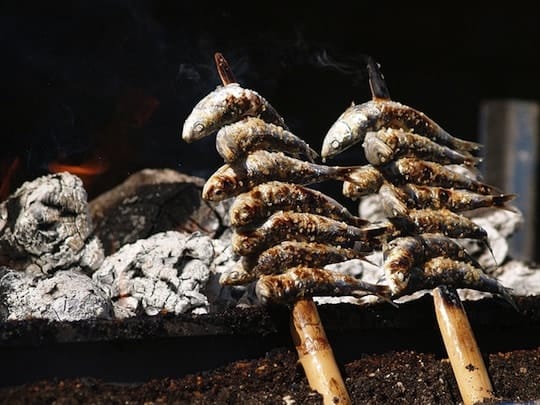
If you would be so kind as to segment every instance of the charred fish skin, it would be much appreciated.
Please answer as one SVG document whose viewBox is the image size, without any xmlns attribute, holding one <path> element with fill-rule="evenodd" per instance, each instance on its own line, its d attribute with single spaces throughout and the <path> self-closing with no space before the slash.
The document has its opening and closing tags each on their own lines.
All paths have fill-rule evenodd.
<svg viewBox="0 0 540 405">
<path fill-rule="evenodd" d="M 354 226 L 364 226 L 369 222 L 353 215 L 342 205 L 334 199 L 319 191 L 297 184 L 274 181 L 260 184 L 250 190 L 237 196 L 230 209 L 230 220 L 233 227 L 244 227 L 264 220 L 279 210 L 311 213 L 342 221 Z"/>
<path fill-rule="evenodd" d="M 424 289 L 432 289 L 442 285 L 450 286 L 458 289 L 465 288 L 491 293 L 502 297 L 512 305 L 515 306 L 509 289 L 505 287 L 495 279 L 487 275 L 480 269 L 468 263 L 441 256 L 430 259 L 420 268 L 415 268 L 410 277 L 408 286 L 404 289 L 393 294 L 392 298 L 396 298 Z"/>
<path fill-rule="evenodd" d="M 397 199 L 405 202 L 408 207 L 439 209 L 445 208 L 455 212 L 459 212 L 468 211 L 480 208 L 493 207 L 504 209 L 513 210 L 514 209 L 506 204 L 516 198 L 517 194 L 481 194 L 463 189 L 416 185 L 408 183 L 399 187 L 393 187 L 391 191 L 395 194 Z"/>
<path fill-rule="evenodd" d="M 363 142 L 367 133 L 377 131 L 386 128 L 402 129 L 406 131 L 413 132 L 426 137 L 442 145 L 450 147 L 459 151 L 475 154 L 479 153 L 481 145 L 477 143 L 460 139 L 452 136 L 435 122 L 420 111 L 397 102 L 385 99 L 376 98 L 362 104 L 350 106 L 329 129 L 323 141 L 321 156 L 323 160 L 333 157 L 358 143 Z"/>
<path fill-rule="evenodd" d="M 405 236 L 394 239 L 388 243 L 383 252 L 383 264 L 382 268 L 386 276 L 390 290 L 393 294 L 405 290 L 408 284 L 410 275 L 410 271 L 414 266 L 423 262 L 424 256 L 424 250 L 419 237 Z"/>
<path fill-rule="evenodd" d="M 224 165 L 215 172 L 205 183 L 202 194 L 204 200 L 219 201 L 236 196 L 251 189 L 259 184 L 271 181 L 279 181 L 307 185 L 333 179 L 354 182 L 363 182 L 362 174 L 364 166 L 328 166 L 316 164 L 290 157 L 281 152 L 269 152 L 261 150 L 257 150 L 233 163 Z"/>
<path fill-rule="evenodd" d="M 365 260 L 365 253 L 363 253 L 351 248 L 345 248 L 321 243 L 311 242 L 285 241 L 262 252 L 257 258 L 256 263 L 251 270 L 259 274 L 266 274 L 282 272 L 295 265 L 304 265 L 310 267 L 323 267 L 328 264 L 337 263 L 349 260 L 356 259 Z"/>
<path fill-rule="evenodd" d="M 395 185 L 401 185 L 409 183 L 420 185 L 425 185 L 449 188 L 453 188 L 464 189 L 486 195 L 501 194 L 499 190 L 495 187 L 473 179 L 465 175 L 456 172 L 438 163 L 425 161 L 414 158 L 401 158 L 379 167 L 386 178 Z"/>
<path fill-rule="evenodd" d="M 406 217 L 395 217 L 389 218 L 390 222 L 397 228 L 408 234 L 439 233 L 451 238 L 462 238 L 475 239 L 488 244 L 488 236 L 486 230 L 475 223 L 470 219 L 461 215 L 456 214 L 446 209 L 437 210 L 425 209 L 411 209 Z"/>
<path fill-rule="evenodd" d="M 442 164 L 464 164 L 468 166 L 476 166 L 481 162 L 481 158 L 473 156 L 466 152 L 459 152 L 435 142 L 426 137 L 399 129 L 386 128 L 375 132 L 368 132 L 364 140 L 363 145 L 366 158 L 368 162 L 375 166 L 379 166 L 401 157 L 414 157 L 436 162 Z"/>
<path fill-rule="evenodd" d="M 218 132 L 216 138 L 216 149 L 226 163 L 230 163 L 251 152 L 258 149 L 263 149 L 269 151 L 280 151 L 297 158 L 304 156 L 312 163 L 317 159 L 318 155 L 306 142 L 291 132 L 277 125 L 266 122 L 259 118 L 253 117 L 247 117 L 241 121 L 222 127 Z"/>
<path fill-rule="evenodd" d="M 232 246 L 233 252 L 241 256 L 246 256 L 259 253 L 268 248 L 286 240 L 324 243 L 337 246 L 352 247 L 360 243 L 362 248 L 358 249 L 363 252 L 371 251 L 379 246 L 380 242 L 377 238 L 385 234 L 389 228 L 389 224 L 372 224 L 361 228 L 348 225 L 343 222 L 330 219 L 316 214 L 298 213 L 283 211 L 274 214 L 260 226 L 251 230 L 234 231 L 232 237 Z"/>
<path fill-rule="evenodd" d="M 347 197 L 353 200 L 356 200 L 366 195 L 376 193 L 382 186 L 385 180 L 383 174 L 376 168 L 371 165 L 365 165 L 360 167 L 350 175 L 351 181 L 345 180 L 342 187 L 342 194 Z"/>
<path fill-rule="evenodd" d="M 249 116 L 258 117 L 269 123 L 273 123 L 286 129 L 287 128 L 283 119 L 266 99 L 253 90 L 243 88 L 237 83 L 232 83 L 222 86 L 218 86 L 217 89 L 210 93 L 197 103 L 190 114 L 185 121 L 182 130 L 182 138 L 185 142 L 190 143 L 210 135 L 225 125 L 231 124 Z"/>
<path fill-rule="evenodd" d="M 385 286 L 367 283 L 348 275 L 328 271 L 324 269 L 301 266 L 297 266 L 290 269 L 283 274 L 262 276 L 256 283 L 256 295 L 263 304 L 293 302 L 300 298 L 318 296 L 346 296 L 363 297 L 367 295 L 375 295 L 387 299 L 388 291 Z"/>
<path fill-rule="evenodd" d="M 354 259 L 366 260 L 365 255 L 357 250 L 349 248 L 344 248 L 321 243 L 313 242 L 284 241 L 263 251 L 262 253 L 249 256 L 245 256 L 240 259 L 230 273 L 220 279 L 221 285 L 233 285 L 244 284 L 255 280 L 263 275 L 284 273 L 289 268 L 301 265 L 304 266 L 322 268 L 329 264 L 341 262 Z"/>
</svg>

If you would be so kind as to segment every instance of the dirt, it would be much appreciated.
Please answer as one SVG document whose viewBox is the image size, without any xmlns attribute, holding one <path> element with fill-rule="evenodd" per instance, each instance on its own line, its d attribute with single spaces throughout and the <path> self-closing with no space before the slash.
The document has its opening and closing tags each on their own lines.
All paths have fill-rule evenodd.
<svg viewBox="0 0 540 405">
<path fill-rule="evenodd" d="M 296 353 L 285 348 L 272 350 L 262 358 L 234 362 L 224 367 L 175 379 L 155 379 L 139 385 L 105 383 L 95 379 L 73 379 L 44 381 L 0 390 L 0 399 L 2 404 L 72 404 L 76 403 L 95 404 L 151 404 L 156 403 L 199 404 L 280 404 L 289 403 L 308 404 L 319 404 L 323 401 L 318 394 L 310 390 L 301 368 L 296 364 Z M 448 362 L 431 354 L 404 351 L 364 356 L 354 361 L 344 364 L 342 372 L 354 404 L 460 404 L 460 396 Z M 531 401 L 540 399 L 540 349 L 489 354 L 486 361 L 495 391 L 499 398 L 495 403 L 502 401 Z"/>
</svg>

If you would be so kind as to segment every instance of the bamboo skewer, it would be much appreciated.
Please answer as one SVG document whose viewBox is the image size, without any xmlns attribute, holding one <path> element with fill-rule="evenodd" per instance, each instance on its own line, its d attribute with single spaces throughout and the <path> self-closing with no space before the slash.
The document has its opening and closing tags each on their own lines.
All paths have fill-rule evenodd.
<svg viewBox="0 0 540 405">
<path fill-rule="evenodd" d="M 495 399 L 489 376 L 466 313 L 455 287 L 440 286 L 433 290 L 433 297 L 436 316 L 444 343 L 464 404 L 471 405 L 486 399 Z"/>
<path fill-rule="evenodd" d="M 315 304 L 311 298 L 297 300 L 292 306 L 290 327 L 293 341 L 310 387 L 321 394 L 326 405 L 335 404 L 351 404 L 350 398 L 334 357 L 331 346 L 327 338 Z M 228 63 L 222 54 L 217 52 L 214 57 L 217 70 L 223 85 L 235 83 L 236 80 Z"/>
<path fill-rule="evenodd" d="M 293 306 L 291 314 L 291 334 L 301 363 L 311 388 L 317 391 L 323 396 L 324 404 L 350 404 L 351 401 L 337 364 L 330 344 L 327 338 L 315 304 L 312 299 L 299 299 Z"/>
</svg>

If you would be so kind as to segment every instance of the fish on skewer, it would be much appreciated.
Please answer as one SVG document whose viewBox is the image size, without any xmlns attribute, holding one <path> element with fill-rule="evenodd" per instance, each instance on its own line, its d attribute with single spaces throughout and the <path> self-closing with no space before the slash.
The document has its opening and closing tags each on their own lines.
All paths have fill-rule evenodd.
<svg viewBox="0 0 540 405">
<path fill-rule="evenodd" d="M 342 114 L 330 128 L 323 141 L 321 156 L 323 160 L 333 157 L 358 143 L 363 142 L 367 133 L 385 128 L 394 128 L 416 133 L 432 140 L 439 144 L 450 147 L 456 150 L 477 155 L 482 147 L 479 143 L 468 141 L 455 137 L 450 134 L 425 114 L 414 108 L 391 100 L 382 75 L 376 63 L 370 63 L 368 66 L 370 86 L 372 93 L 372 100 L 358 105 L 353 104 L 347 109 Z"/>
<path fill-rule="evenodd" d="M 483 242 L 488 245 L 488 235 L 484 228 L 478 225 L 470 219 L 461 215 L 452 212 L 446 209 L 435 210 L 429 209 L 410 209 L 407 216 L 389 217 L 390 222 L 395 225 L 397 229 L 408 234 L 441 233 L 448 237 L 455 238 L 462 238 L 475 239 Z"/>
<path fill-rule="evenodd" d="M 314 214 L 285 211 L 281 211 L 274 214 L 258 227 L 248 230 L 234 230 L 232 237 L 232 248 L 235 253 L 241 256 L 257 254 L 268 248 L 286 240 L 326 243 L 331 245 L 345 247 L 354 247 L 363 252 L 369 252 L 380 245 L 379 237 L 385 234 L 392 225 L 388 223 L 379 224 L 375 223 L 362 227 L 354 227 L 342 222 Z"/>
<path fill-rule="evenodd" d="M 256 284 L 255 291 L 260 301 L 264 303 L 276 303 L 291 302 L 297 299 L 305 297 L 322 296 L 352 296 L 360 298 L 369 295 L 375 295 L 388 301 L 388 287 L 381 285 L 376 285 L 361 281 L 352 276 L 322 269 L 303 266 L 297 266 L 287 270 L 285 273 L 277 275 L 264 275 L 260 277 Z"/>
<path fill-rule="evenodd" d="M 280 210 L 310 213 L 321 215 L 333 219 L 345 222 L 354 226 L 364 226 L 369 222 L 353 215 L 342 205 L 334 199 L 319 191 L 296 184 L 276 181 L 271 181 L 256 186 L 250 190 L 237 196 L 229 211 L 231 225 L 237 228 L 242 227 L 265 220 L 272 214 Z"/>
<path fill-rule="evenodd" d="M 223 127 L 218 131 L 216 138 L 216 149 L 226 163 L 233 162 L 255 150 L 262 149 L 269 151 L 280 151 L 292 156 L 299 158 L 303 156 L 313 163 L 319 155 L 306 142 L 291 132 L 275 124 L 268 123 L 257 117 L 247 117 L 242 120 Z"/>
<path fill-rule="evenodd" d="M 392 291 L 392 297 L 397 298 L 424 289 L 432 289 L 442 285 L 450 286 L 458 289 L 465 288 L 491 293 L 499 296 L 504 299 L 515 308 L 517 308 L 511 295 L 511 289 L 505 287 L 495 279 L 484 273 L 481 269 L 476 267 L 469 263 L 464 262 L 447 257 L 440 256 L 431 259 L 425 262 L 422 267 L 414 267 L 409 273 L 408 283 L 404 288 Z"/>
<path fill-rule="evenodd" d="M 272 123 L 287 129 L 284 120 L 271 105 L 268 101 L 255 91 L 243 88 L 237 83 L 230 83 L 223 86 L 219 86 L 197 103 L 190 114 L 185 121 L 182 130 L 182 139 L 186 142 L 190 143 L 201 139 L 212 134 L 224 126 L 241 120 L 246 117 L 258 117 L 267 122 Z"/>
<path fill-rule="evenodd" d="M 228 273 L 224 273 L 220 278 L 220 284 L 225 285 L 234 285 L 245 284 L 258 278 L 262 275 L 275 274 L 281 273 L 292 267 L 300 265 L 311 267 L 322 268 L 329 264 L 341 262 L 354 259 L 358 259 L 368 261 L 363 253 L 351 248 L 347 248 L 314 242 L 306 242 L 292 241 L 288 240 L 271 247 L 258 254 L 242 257 L 233 268 Z"/>
<path fill-rule="evenodd" d="M 393 184 L 398 185 L 410 183 L 421 185 L 425 185 L 450 188 L 464 189 L 478 193 L 488 195 L 501 194 L 499 190 L 495 187 L 476 180 L 470 177 L 452 170 L 438 163 L 425 161 L 414 158 L 404 157 L 381 166 L 380 169 L 386 179 Z"/>
<path fill-rule="evenodd" d="M 365 166 L 329 166 L 316 164 L 290 157 L 281 152 L 269 152 L 262 150 L 258 150 L 232 163 L 223 165 L 208 179 L 203 188 L 202 196 L 204 200 L 219 201 L 238 195 L 251 189 L 257 185 L 271 181 L 280 181 L 307 185 L 332 179 L 346 181 L 361 185 L 364 181 Z"/>
<path fill-rule="evenodd" d="M 379 193 L 385 212 L 398 212 L 402 215 L 406 215 L 407 208 L 420 208 L 441 209 L 445 208 L 455 212 L 460 212 L 472 210 L 480 208 L 493 207 L 515 211 L 513 207 L 506 205 L 509 202 L 516 198 L 517 194 L 481 194 L 463 189 L 438 187 L 436 186 L 418 185 L 409 183 L 399 186 L 395 186 L 386 182 L 379 188 Z"/>
<path fill-rule="evenodd" d="M 473 156 L 466 152 L 459 152 L 435 142 L 426 137 L 399 129 L 384 128 L 375 132 L 367 132 L 363 144 L 365 155 L 368 162 L 375 166 L 379 166 L 401 157 L 414 157 L 436 162 L 442 164 L 464 164 L 468 166 L 476 166 L 481 162 L 481 158 Z"/>
<path fill-rule="evenodd" d="M 439 256 L 446 256 L 470 265 L 476 268 L 482 269 L 480 264 L 471 256 L 467 252 L 464 248 L 455 241 L 441 234 L 432 234 L 426 233 L 421 235 L 399 237 L 389 242 L 384 246 L 383 257 L 383 270 L 389 283 L 391 291 L 395 294 L 399 291 L 404 291 L 407 287 L 409 280 L 411 270 L 415 267 L 421 268 L 425 262 Z"/>
</svg>

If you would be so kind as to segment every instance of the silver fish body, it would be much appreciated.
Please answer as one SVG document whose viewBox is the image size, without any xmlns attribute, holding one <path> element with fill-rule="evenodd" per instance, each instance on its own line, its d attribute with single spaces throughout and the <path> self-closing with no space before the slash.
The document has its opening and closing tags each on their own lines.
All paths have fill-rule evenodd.
<svg viewBox="0 0 540 405">
<path fill-rule="evenodd" d="M 367 102 L 349 107 L 337 120 L 331 127 L 324 138 L 321 153 L 323 160 L 334 156 L 356 144 L 364 141 L 367 132 L 379 130 L 385 128 L 393 128 L 413 132 L 431 139 L 438 143 L 460 151 L 476 154 L 480 149 L 480 144 L 456 138 L 451 135 L 423 113 L 413 108 L 391 100 L 376 98 Z"/>
<path fill-rule="evenodd" d="M 463 247 L 453 240 L 441 234 L 426 234 L 411 236 L 398 237 L 389 242 L 385 247 L 383 253 L 384 260 L 383 267 L 391 291 L 395 294 L 407 290 L 410 276 L 414 268 L 422 268 L 425 262 L 437 257 L 446 256 L 480 269 L 481 267 L 476 260 L 469 255 Z"/>
<path fill-rule="evenodd" d="M 286 129 L 285 121 L 270 104 L 266 99 L 253 90 L 242 88 L 238 83 L 232 83 L 224 86 L 220 86 L 197 103 L 190 114 L 185 121 L 182 130 L 182 139 L 189 143 L 203 138 L 215 132 L 225 125 L 231 124 L 249 116 L 255 117 L 259 117 L 267 122 L 275 124 Z"/>
<path fill-rule="evenodd" d="M 431 259 L 425 262 L 422 267 L 416 267 L 411 270 L 409 280 L 406 287 L 393 293 L 392 297 L 397 298 L 401 296 L 411 294 L 417 291 L 425 289 L 432 289 L 442 285 L 449 286 L 459 289 L 466 288 L 495 294 L 500 296 L 510 303 L 511 305 L 515 305 L 510 292 L 511 290 L 505 287 L 495 279 L 487 275 L 480 269 L 468 263 L 446 257 L 439 256 Z"/>
<path fill-rule="evenodd" d="M 258 150 L 230 164 L 226 164 L 220 168 L 208 179 L 203 188 L 202 196 L 205 200 L 220 201 L 237 195 L 251 189 L 257 185 L 271 181 L 280 181 L 306 185 L 333 179 L 337 180 L 348 181 L 355 183 L 364 181 L 362 177 L 363 166 L 350 166 L 346 167 L 319 165 L 287 156 L 281 152 L 270 152 Z"/>
<path fill-rule="evenodd" d="M 257 254 L 270 247 L 287 240 L 324 243 L 336 246 L 347 247 L 356 247 L 363 252 L 369 252 L 380 245 L 379 237 L 385 234 L 391 225 L 387 223 L 381 224 L 371 224 L 360 228 L 348 225 L 346 223 L 314 214 L 281 211 L 272 215 L 259 227 L 249 230 L 234 230 L 232 237 L 232 248 L 235 253 L 241 256 Z"/>
<path fill-rule="evenodd" d="M 245 284 L 258 278 L 262 275 L 275 274 L 283 273 L 289 268 L 301 265 L 309 267 L 323 267 L 329 264 L 355 259 L 365 260 L 365 254 L 350 248 L 344 248 L 327 244 L 312 242 L 284 241 L 263 251 L 258 255 L 242 257 L 228 275 L 219 279 L 222 285 L 234 285 Z"/>
<path fill-rule="evenodd" d="M 367 225 L 367 221 L 351 214 L 345 207 L 332 198 L 316 190 L 296 184 L 274 181 L 260 184 L 250 190 L 237 196 L 229 210 L 231 225 L 235 227 L 242 227 L 265 220 L 272 214 L 280 210 L 311 213 L 342 221 L 354 226 L 360 226 Z"/>
<path fill-rule="evenodd" d="M 257 296 L 262 303 L 288 303 L 304 297 L 323 296 L 346 296 L 363 297 L 367 295 L 375 295 L 387 300 L 388 290 L 385 286 L 372 284 L 361 281 L 352 276 L 329 271 L 324 269 L 302 266 L 298 266 L 288 269 L 285 273 L 277 275 L 269 275 L 261 276 L 257 282 L 255 291 Z"/>
<path fill-rule="evenodd" d="M 218 152 L 223 158 L 226 163 L 230 163 L 251 152 L 258 149 L 263 149 L 269 151 L 280 151 L 292 156 L 299 158 L 303 156 L 307 158 L 310 162 L 314 162 L 318 155 L 306 142 L 291 132 L 281 127 L 274 124 L 268 123 L 259 118 L 253 117 L 247 117 L 240 121 L 223 127 L 218 132 L 216 138 L 216 148 Z"/>
<path fill-rule="evenodd" d="M 483 242 L 487 244 L 488 240 L 487 233 L 485 229 L 475 223 L 470 219 L 461 215 L 456 214 L 446 209 L 435 210 L 427 209 L 411 209 L 406 217 L 394 217 L 390 218 L 390 222 L 399 230 L 405 234 L 441 233 L 446 236 L 452 238 L 462 238 L 475 239 Z"/>
<path fill-rule="evenodd" d="M 405 157 L 381 166 L 380 169 L 386 179 L 390 180 L 392 184 L 399 185 L 410 183 L 421 185 L 425 185 L 450 188 L 464 189 L 486 195 L 501 194 L 497 188 L 473 179 L 470 177 L 452 170 L 438 163 Z"/>
<path fill-rule="evenodd" d="M 470 166 L 476 166 L 482 160 L 466 152 L 459 152 L 435 142 L 426 137 L 399 129 L 385 128 L 375 132 L 367 132 L 363 144 L 365 155 L 368 162 L 375 166 L 379 166 L 401 157 L 414 157 L 436 162 L 442 164 L 464 164 Z"/>
<path fill-rule="evenodd" d="M 516 198 L 516 194 L 480 194 L 469 190 L 453 188 L 448 188 L 433 186 L 409 184 L 405 184 L 398 187 L 386 184 L 380 189 L 379 194 L 383 193 L 383 187 L 385 187 L 384 194 L 384 202 L 388 204 L 388 209 L 398 211 L 404 215 L 405 206 L 409 208 L 422 208 L 441 209 L 446 208 L 454 212 L 460 212 L 488 207 L 494 207 L 511 210 L 513 209 L 505 204 Z"/>
</svg>

